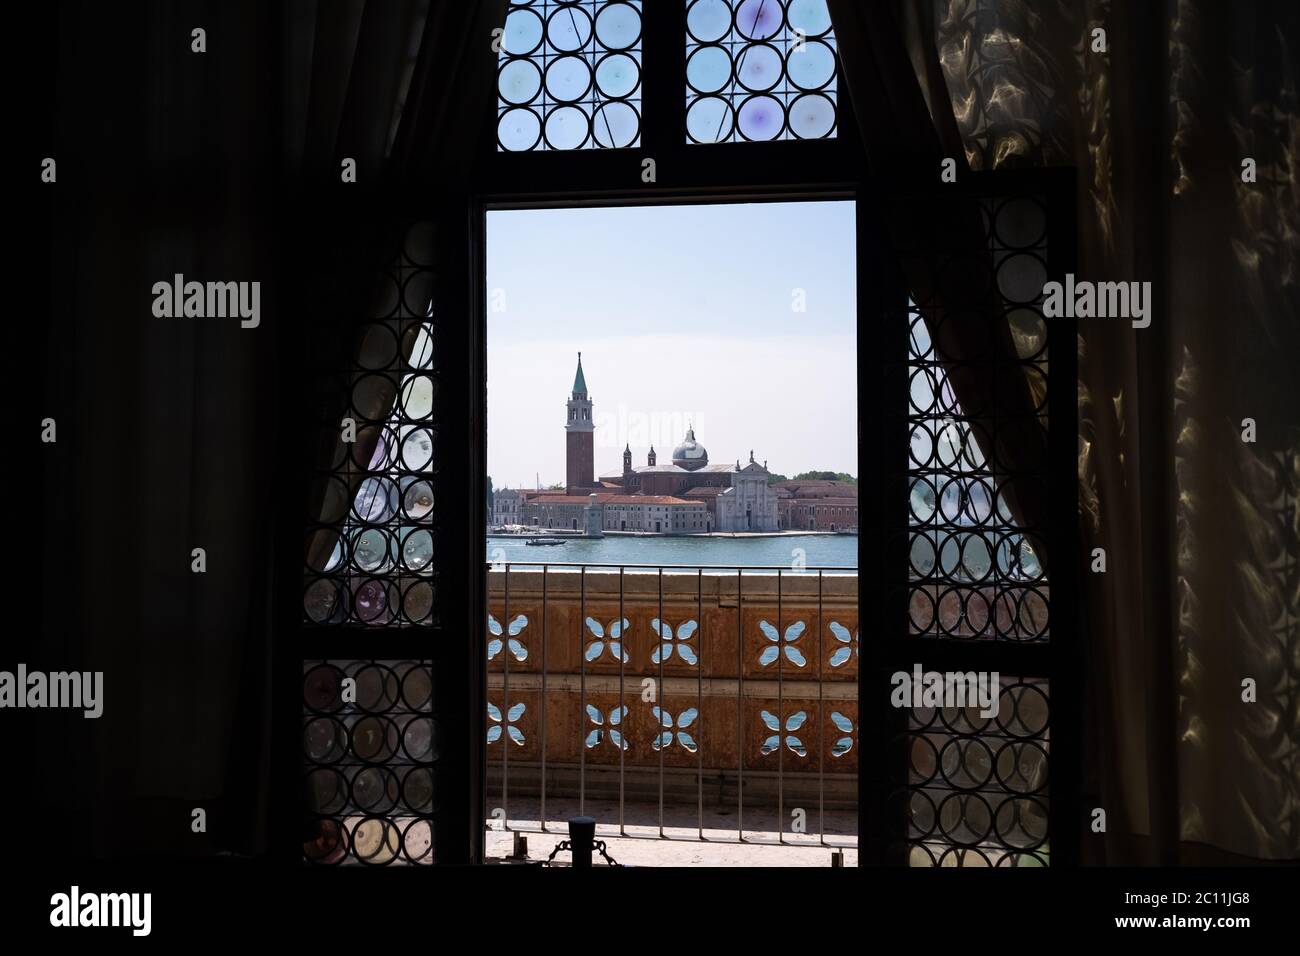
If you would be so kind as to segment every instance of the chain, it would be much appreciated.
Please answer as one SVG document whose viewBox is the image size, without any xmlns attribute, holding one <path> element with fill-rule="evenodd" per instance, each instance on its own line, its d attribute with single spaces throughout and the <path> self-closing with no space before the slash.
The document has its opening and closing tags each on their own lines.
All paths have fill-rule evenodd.
<svg viewBox="0 0 1300 956">
<path fill-rule="evenodd" d="M 606 842 L 597 840 L 593 844 L 594 847 L 610 866 L 620 866 L 616 862 L 607 852 Z"/>
<path fill-rule="evenodd" d="M 607 846 L 605 841 L 593 841 L 593 848 L 599 853 L 609 866 L 614 867 L 621 866 L 607 853 Z M 565 851 L 572 851 L 572 842 L 569 840 L 565 840 L 556 844 L 556 845 L 544 863 L 550 864 L 559 853 Z"/>
</svg>

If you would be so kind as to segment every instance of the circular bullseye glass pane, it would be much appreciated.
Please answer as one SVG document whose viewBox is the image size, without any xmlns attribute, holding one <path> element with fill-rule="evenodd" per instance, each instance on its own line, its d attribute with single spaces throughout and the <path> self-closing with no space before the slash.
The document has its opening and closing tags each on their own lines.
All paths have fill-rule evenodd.
<svg viewBox="0 0 1300 956">
<path fill-rule="evenodd" d="M 770 96 L 758 95 L 749 98 L 741 106 L 739 112 L 739 130 L 746 139 L 752 141 L 762 141 L 773 140 L 779 136 L 784 125 L 784 112 L 779 101 Z"/>
<path fill-rule="evenodd" d="M 516 9 L 507 17 L 502 38 L 502 46 L 506 53 L 516 56 L 527 54 L 535 50 L 542 41 L 543 33 L 543 24 L 541 18 L 534 12 L 524 9 Z"/>
<path fill-rule="evenodd" d="M 575 5 L 567 5 L 556 10 L 550 17 L 547 23 L 547 40 L 555 49 L 565 52 L 573 52 L 583 48 L 591 38 L 592 26 L 589 15 L 581 8 Z"/>
<path fill-rule="evenodd" d="M 731 136 L 734 124 L 734 114 L 730 105 L 719 97 L 712 96 L 699 98 L 690 106 L 687 116 L 687 125 L 688 133 L 692 140 L 699 143 L 713 143 L 725 141 Z"/>
<path fill-rule="evenodd" d="M 917 535 L 912 538 L 910 549 L 910 555 L 912 567 L 916 573 L 922 576 L 927 576 L 933 572 L 935 563 L 935 556 L 934 545 L 930 538 L 923 535 Z"/>
<path fill-rule="evenodd" d="M 408 533 L 403 541 L 402 552 L 402 560 L 407 568 L 414 571 L 424 568 L 432 558 L 433 548 L 432 536 L 428 530 L 420 529 Z"/>
<path fill-rule="evenodd" d="M 978 581 L 983 580 L 988 574 L 992 565 L 992 556 L 987 539 L 982 535 L 972 534 L 966 538 L 962 548 L 962 567 L 971 580 Z"/>
<path fill-rule="evenodd" d="M 781 79 L 783 70 L 781 57 L 774 47 L 766 44 L 756 44 L 747 47 L 738 55 L 737 79 L 748 91 L 757 92 L 771 90 Z"/>
<path fill-rule="evenodd" d="M 831 22 L 826 0 L 790 0 L 787 16 L 791 29 L 802 31 L 806 37 L 820 36 L 831 28 Z"/>
<path fill-rule="evenodd" d="M 431 415 L 434 390 L 433 379 L 429 376 L 425 375 L 409 376 L 402 384 L 402 402 L 405 413 L 410 419 L 421 419 Z"/>
<path fill-rule="evenodd" d="M 549 146 L 554 149 L 573 149 L 582 146 L 588 137 L 589 123 L 587 115 L 576 107 L 566 106 L 552 111 L 546 118 L 546 139 Z"/>
<path fill-rule="evenodd" d="M 720 46 L 702 46 L 693 51 L 687 62 L 687 80 L 692 89 L 701 93 L 713 93 L 722 89 L 732 77 L 732 61 L 726 50 Z"/>
<path fill-rule="evenodd" d="M 421 623 L 428 618 L 432 609 L 434 594 L 433 586 L 427 581 L 418 581 L 407 590 L 403 599 L 403 611 L 408 620 L 414 623 Z"/>
<path fill-rule="evenodd" d="M 530 102 L 536 97 L 541 87 L 541 75 L 539 69 L 530 59 L 516 59 L 508 62 L 500 69 L 498 77 L 499 94 L 502 100 L 513 105 L 518 105 Z"/>
<path fill-rule="evenodd" d="M 341 586 L 335 580 L 322 578 L 312 583 L 306 590 L 304 597 L 304 609 L 309 619 L 318 624 L 323 624 L 333 619 L 338 611 L 342 592 Z"/>
<path fill-rule="evenodd" d="M 363 532 L 354 539 L 353 554 L 354 561 L 359 569 L 370 573 L 387 565 L 390 555 L 390 547 L 389 540 L 385 532 L 379 529 L 370 529 Z"/>
<path fill-rule="evenodd" d="M 719 40 L 730 31 L 732 24 L 731 10 L 725 0 L 695 0 L 687 12 L 687 29 L 691 36 L 698 41 L 707 43 Z"/>
<path fill-rule="evenodd" d="M 641 20 L 639 12 L 628 3 L 608 3 L 597 16 L 596 25 L 596 35 L 601 45 L 610 50 L 622 50 L 630 48 L 640 39 L 641 29 Z"/>
<path fill-rule="evenodd" d="M 506 111 L 498 120 L 498 140 L 503 149 L 510 151 L 526 151 L 535 147 L 540 139 L 541 124 L 536 114 L 529 109 L 517 108 Z"/>
<path fill-rule="evenodd" d="M 620 101 L 606 103 L 598 108 L 592 123 L 592 130 L 595 141 L 602 147 L 616 148 L 630 146 L 636 138 L 639 127 L 639 118 L 637 112 L 630 104 Z"/>
<path fill-rule="evenodd" d="M 383 581 L 372 579 L 366 581 L 357 588 L 355 594 L 354 605 L 358 618 L 365 622 L 371 622 L 381 617 L 388 608 L 387 596 Z"/>
<path fill-rule="evenodd" d="M 786 61 L 786 68 L 791 81 L 800 88 L 806 90 L 815 90 L 826 86 L 834 76 L 835 68 L 835 57 L 829 46 L 819 41 L 808 41 L 802 52 L 791 52 Z"/>
<path fill-rule="evenodd" d="M 403 494 L 403 508 L 408 518 L 419 520 L 428 514 L 433 507 L 434 497 L 432 486 L 428 480 L 409 481 L 404 487 Z"/>
<path fill-rule="evenodd" d="M 1032 302 L 1040 296 L 1047 280 L 1045 263 L 1037 256 L 1030 254 L 1016 254 L 1007 257 L 998 265 L 997 275 L 999 288 L 1004 297 L 1012 302 L 1021 303 Z"/>
<path fill-rule="evenodd" d="M 578 56 L 569 55 L 552 60 L 546 71 L 545 82 L 548 94 L 556 100 L 562 102 L 574 102 L 581 98 L 590 88 L 592 79 L 591 69 L 586 60 Z"/>
<path fill-rule="evenodd" d="M 631 95 L 638 85 L 640 78 L 639 66 L 633 58 L 624 53 L 616 53 L 604 57 L 596 68 L 596 84 L 601 94 L 606 97 L 620 99 Z"/>
<path fill-rule="evenodd" d="M 781 5 L 773 0 L 744 0 L 736 12 L 735 21 L 737 30 L 743 37 L 753 40 L 765 40 L 774 36 L 781 27 L 783 19 Z"/>
<path fill-rule="evenodd" d="M 413 471 L 419 471 L 426 468 L 431 464 L 433 451 L 433 434 L 429 429 L 419 428 L 410 431 L 402 442 L 402 461 L 407 468 Z"/>
<path fill-rule="evenodd" d="M 354 504 L 354 514 L 360 521 L 377 524 L 385 522 L 395 513 L 396 505 L 394 496 L 395 490 L 389 478 L 368 478 L 360 485 Z"/>
<path fill-rule="evenodd" d="M 835 106 L 828 97 L 821 94 L 804 94 L 795 99 L 789 109 L 789 119 L 791 131 L 798 137 L 804 139 L 824 138 L 833 128 L 835 121 Z"/>
</svg>

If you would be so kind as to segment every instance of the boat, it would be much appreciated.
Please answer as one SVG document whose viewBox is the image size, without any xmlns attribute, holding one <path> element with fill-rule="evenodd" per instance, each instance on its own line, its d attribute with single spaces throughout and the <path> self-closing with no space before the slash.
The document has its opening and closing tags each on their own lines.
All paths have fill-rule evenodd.
<svg viewBox="0 0 1300 956">
<path fill-rule="evenodd" d="M 526 546 L 535 546 L 558 545 L 562 544 L 564 540 L 557 538 L 548 538 L 538 537 L 526 541 Z"/>
</svg>

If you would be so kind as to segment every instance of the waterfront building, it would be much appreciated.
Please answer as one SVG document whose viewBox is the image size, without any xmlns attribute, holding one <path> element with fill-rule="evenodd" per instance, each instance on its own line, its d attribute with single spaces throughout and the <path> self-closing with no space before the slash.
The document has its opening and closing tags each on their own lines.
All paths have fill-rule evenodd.
<svg viewBox="0 0 1300 956">
<path fill-rule="evenodd" d="M 689 426 L 682 442 L 673 449 L 670 460 L 660 464 L 656 450 L 651 445 L 644 465 L 634 467 L 631 447 L 625 446 L 621 471 L 594 478 L 594 411 L 579 353 L 574 383 L 566 404 L 566 484 L 564 492 L 521 492 L 517 522 L 541 528 L 578 530 L 590 527 L 584 509 L 590 507 L 602 512 L 594 527 L 609 531 L 633 531 L 670 534 L 707 533 L 711 531 L 746 532 L 774 532 L 781 528 L 777 494 L 769 485 L 770 474 L 765 464 L 757 462 L 751 449 L 747 463 L 710 463 L 707 450 Z"/>
<path fill-rule="evenodd" d="M 858 528 L 858 509 L 857 486 L 849 482 L 830 480 L 790 480 L 777 483 L 773 489 L 777 496 L 780 526 L 783 530 L 846 531 L 856 532 Z"/>
<path fill-rule="evenodd" d="M 498 526 L 523 524 L 523 507 L 525 500 L 525 494 L 520 489 L 495 489 L 493 494 L 492 525 Z"/>
</svg>

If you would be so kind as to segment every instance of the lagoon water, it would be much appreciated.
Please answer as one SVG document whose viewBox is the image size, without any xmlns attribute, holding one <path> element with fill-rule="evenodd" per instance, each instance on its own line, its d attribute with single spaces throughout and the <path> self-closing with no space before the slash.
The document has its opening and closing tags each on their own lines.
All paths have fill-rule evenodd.
<svg viewBox="0 0 1300 956">
<path fill-rule="evenodd" d="M 597 539 L 573 538 L 552 546 L 527 546 L 528 537 L 490 535 L 487 540 L 487 558 L 489 562 L 519 564 L 551 564 L 580 563 L 618 565 L 639 564 L 712 568 L 768 566 L 792 567 L 803 552 L 802 563 L 809 568 L 829 566 L 858 567 L 858 537 L 853 535 L 786 535 L 767 537 L 667 536 L 609 536 Z"/>
</svg>

